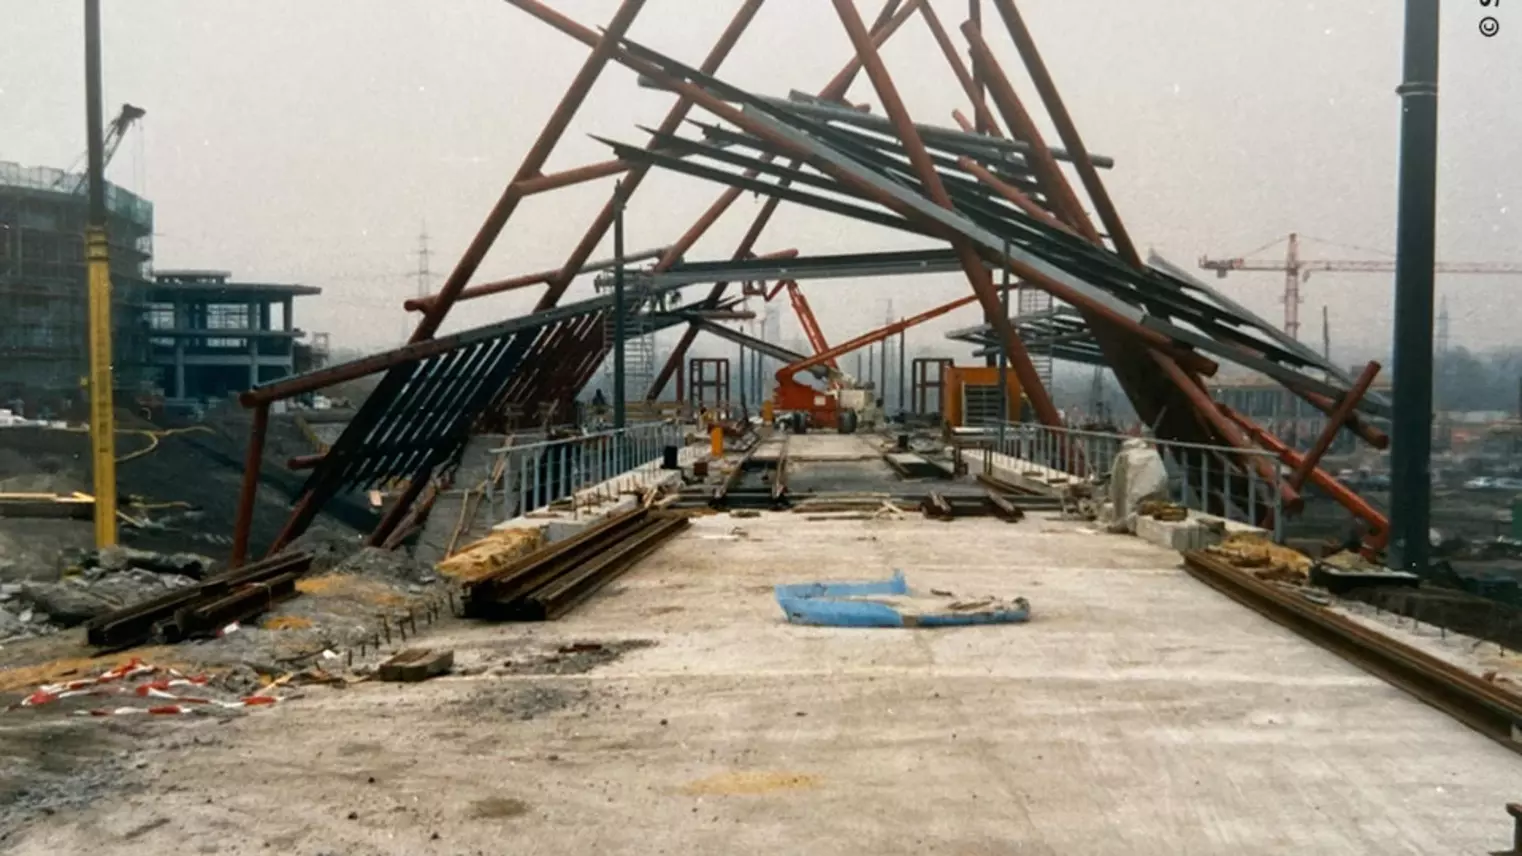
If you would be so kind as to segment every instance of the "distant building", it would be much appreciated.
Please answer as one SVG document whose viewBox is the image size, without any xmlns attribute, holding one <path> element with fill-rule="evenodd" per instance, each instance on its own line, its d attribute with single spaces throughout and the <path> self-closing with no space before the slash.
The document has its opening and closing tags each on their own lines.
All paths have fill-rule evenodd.
<svg viewBox="0 0 1522 856">
<path fill-rule="evenodd" d="M 299 342 L 306 334 L 294 325 L 294 298 L 321 294 L 321 289 L 306 285 L 233 282 L 230 273 L 217 271 L 158 271 L 146 294 L 146 315 L 150 336 L 150 361 L 157 384 L 171 404 L 215 400 L 319 365 L 326 359 L 326 337 L 315 338 L 312 343 Z"/>
<path fill-rule="evenodd" d="M 83 242 L 88 204 L 82 175 L 44 167 L 28 168 L 0 161 L 0 401 L 23 400 L 33 409 L 68 410 L 83 402 L 83 384 L 87 374 L 88 308 Z M 149 381 L 147 333 L 142 311 L 152 251 L 153 205 L 109 182 L 106 187 L 107 223 L 113 291 L 113 344 L 116 388 L 139 393 Z"/>
<path fill-rule="evenodd" d="M 152 203 L 108 182 L 106 192 L 112 285 L 113 371 L 119 407 L 161 400 L 191 402 L 222 398 L 254 385 L 318 366 L 326 359 L 326 336 L 313 336 L 309 342 L 293 322 L 293 298 L 320 294 L 319 288 L 297 285 L 230 282 L 225 272 L 191 271 L 151 273 L 154 210 Z M 88 363 L 88 296 L 83 241 L 89 207 L 83 175 L 45 167 L 28 168 L 0 161 L 0 408 L 19 401 L 28 413 L 82 414 Z"/>
<path fill-rule="evenodd" d="M 1324 429 L 1327 419 L 1325 414 L 1288 390 L 1276 381 L 1260 375 L 1238 375 L 1207 380 L 1207 388 L 1214 399 L 1230 407 L 1273 433 L 1292 448 L 1307 450 Z M 1344 429 L 1332 447 L 1335 452 L 1349 451 L 1355 447 L 1355 435 Z M 1370 390 L 1390 397 L 1392 387 L 1387 379 L 1377 377 Z M 1387 419 L 1365 417 L 1366 421 L 1388 433 L 1389 428 Z M 1362 371 L 1360 366 L 1352 374 Z"/>
</svg>

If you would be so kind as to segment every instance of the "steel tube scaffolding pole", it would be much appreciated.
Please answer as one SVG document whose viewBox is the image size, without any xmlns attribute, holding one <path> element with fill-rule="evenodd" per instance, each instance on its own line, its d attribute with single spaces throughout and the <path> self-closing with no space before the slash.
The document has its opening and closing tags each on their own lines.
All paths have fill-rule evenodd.
<svg viewBox="0 0 1522 856">
<path fill-rule="evenodd" d="M 1422 574 L 1428 571 L 1431 475 L 1434 287 L 1436 170 L 1437 166 L 1440 0 L 1406 0 L 1404 79 L 1398 91 L 1402 102 L 1395 295 L 1391 475 L 1392 517 L 1389 566 Z"/>
</svg>

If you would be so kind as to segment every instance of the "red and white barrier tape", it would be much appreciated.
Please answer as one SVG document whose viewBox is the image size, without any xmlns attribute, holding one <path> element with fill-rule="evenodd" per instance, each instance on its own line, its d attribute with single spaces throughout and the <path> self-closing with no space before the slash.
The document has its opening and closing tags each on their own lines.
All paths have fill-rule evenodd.
<svg viewBox="0 0 1522 856">
<path fill-rule="evenodd" d="M 148 707 L 132 707 L 100 708 L 76 712 L 77 715 L 104 716 L 127 714 L 185 714 L 209 707 L 228 709 L 273 705 L 279 701 L 278 697 L 262 693 L 246 696 L 232 702 L 201 696 L 180 695 L 170 690 L 185 687 L 205 687 L 209 679 L 206 675 L 187 676 L 175 669 L 156 667 L 134 658 L 129 661 L 93 677 L 39 687 L 19 703 L 19 707 L 36 707 L 72 697 L 126 695 L 172 702 Z M 164 675 L 156 680 L 132 686 L 125 685 L 130 680 L 148 675 Z"/>
</svg>

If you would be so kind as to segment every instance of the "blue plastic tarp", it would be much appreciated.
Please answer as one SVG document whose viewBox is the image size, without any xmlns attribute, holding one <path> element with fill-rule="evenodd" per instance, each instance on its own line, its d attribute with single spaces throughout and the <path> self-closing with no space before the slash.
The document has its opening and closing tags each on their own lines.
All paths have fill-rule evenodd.
<svg viewBox="0 0 1522 856">
<path fill-rule="evenodd" d="M 902 572 L 896 572 L 892 578 L 877 581 L 829 583 L 819 582 L 775 586 L 775 596 L 789 622 L 798 624 L 847 627 L 931 627 L 1024 622 L 1030 619 L 1030 606 L 1023 597 L 1008 601 L 988 599 L 972 602 L 958 600 L 948 595 L 941 595 L 944 603 L 917 601 L 911 609 L 908 604 L 892 602 L 894 597 L 907 598 L 911 593 Z"/>
</svg>

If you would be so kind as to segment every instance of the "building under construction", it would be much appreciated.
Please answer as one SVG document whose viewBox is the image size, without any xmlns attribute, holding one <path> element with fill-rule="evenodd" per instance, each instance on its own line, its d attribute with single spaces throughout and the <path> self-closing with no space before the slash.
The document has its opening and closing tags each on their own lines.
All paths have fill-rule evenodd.
<svg viewBox="0 0 1522 856">
<path fill-rule="evenodd" d="M 88 326 L 84 236 L 88 206 L 84 175 L 46 167 L 23 167 L 15 163 L 0 162 L 0 318 L 0 396 L 9 403 L 20 399 L 29 410 L 68 411 L 82 404 L 86 366 Z M 106 187 L 113 294 L 115 373 L 118 388 L 130 395 L 144 391 L 149 378 L 147 325 L 144 312 L 152 253 L 153 207 L 150 202 L 109 182 Z"/>
</svg>

